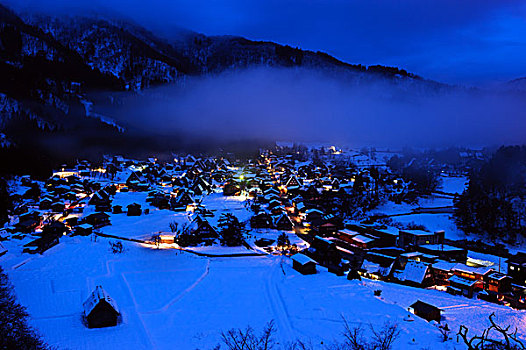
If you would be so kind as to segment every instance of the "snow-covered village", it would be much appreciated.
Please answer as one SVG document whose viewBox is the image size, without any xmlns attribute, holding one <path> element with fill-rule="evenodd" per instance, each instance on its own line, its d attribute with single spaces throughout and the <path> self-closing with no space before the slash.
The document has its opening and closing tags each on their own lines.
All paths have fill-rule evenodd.
<svg viewBox="0 0 526 350">
<path fill-rule="evenodd" d="M 369 150 L 354 151 L 330 147 L 310 148 L 299 145 L 282 145 L 242 160 L 231 154 L 216 158 L 174 154 L 171 161 L 164 162 L 152 157 L 141 161 L 108 155 L 98 165 L 85 161 L 64 165 L 43 182 L 24 175 L 9 182 L 9 195 L 15 206 L 2 232 L 0 265 L 8 272 L 22 304 L 26 306 L 32 323 L 50 345 L 74 349 L 122 346 L 132 348 L 180 349 L 211 348 L 220 343 L 222 331 L 250 326 L 258 333 L 272 321 L 276 344 L 286 346 L 308 342 L 313 348 L 339 341 L 344 328 L 365 324 L 364 333 L 393 331 L 393 348 L 461 349 L 465 346 L 460 327 L 465 327 L 468 340 L 491 326 L 490 314 L 501 327 L 517 326 L 510 336 L 518 342 L 526 335 L 526 279 L 523 271 L 526 253 L 498 242 L 462 234 L 452 218 L 455 198 L 466 189 L 467 176 L 461 169 L 483 160 L 482 151 L 462 152 L 457 165 L 435 163 L 437 189 L 411 200 L 419 180 L 401 177 L 391 169 L 396 152 Z M 415 170 L 429 159 L 414 158 L 404 167 Z"/>
<path fill-rule="evenodd" d="M 407 350 L 526 350 L 526 2 L 522 0 L 490 1 L 396 0 L 249 0 L 0 0 L 0 350 Z"/>
</svg>

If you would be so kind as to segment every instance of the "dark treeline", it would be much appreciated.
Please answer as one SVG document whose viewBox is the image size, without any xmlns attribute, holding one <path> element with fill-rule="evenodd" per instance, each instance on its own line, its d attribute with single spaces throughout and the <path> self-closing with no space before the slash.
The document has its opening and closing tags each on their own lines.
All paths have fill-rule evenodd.
<svg viewBox="0 0 526 350">
<path fill-rule="evenodd" d="M 154 155 L 160 159 L 164 158 L 170 159 L 172 152 L 191 152 L 195 154 L 203 154 L 234 153 L 239 159 L 250 158 L 257 154 L 259 148 L 273 146 L 273 142 L 260 139 L 253 139 L 223 140 L 210 137 L 205 138 L 198 135 L 184 135 L 176 132 L 168 135 L 160 135 L 153 133 L 145 133 L 132 127 L 123 133 L 118 131 L 112 126 L 97 122 L 94 118 L 87 118 L 79 125 L 52 129 L 40 126 L 37 121 L 22 117 L 17 117 L 8 121 L 3 131 L 9 134 L 12 145 L 4 148 L 0 147 L 0 176 L 21 175 L 29 174 L 41 178 L 51 177 L 51 172 L 63 164 L 74 164 L 77 159 L 87 159 L 97 164 L 104 154 L 120 154 L 139 159 L 143 159 Z"/>
<path fill-rule="evenodd" d="M 20 305 L 16 299 L 12 285 L 10 284 L 7 276 L 0 266 L 0 349 L 13 350 L 11 349 L 26 350 L 33 350 L 48 349 L 48 347 L 28 324 L 27 319 L 28 316 L 24 307 Z"/>
<path fill-rule="evenodd" d="M 466 232 L 483 233 L 493 238 L 504 238 L 514 241 L 518 235 L 526 235 L 526 146 L 509 146 L 502 147 L 486 162 L 479 167 L 472 170 L 469 176 L 469 183 L 468 187 L 455 202 L 455 216 L 457 224 Z"/>
<path fill-rule="evenodd" d="M 423 195 L 428 195 L 437 189 L 440 184 L 440 168 L 435 167 L 430 164 L 430 158 L 424 153 L 406 153 L 401 157 L 395 155 L 386 163 L 392 172 L 405 180 L 408 184 L 409 190 L 403 200 L 407 202 L 413 202 Z"/>
</svg>

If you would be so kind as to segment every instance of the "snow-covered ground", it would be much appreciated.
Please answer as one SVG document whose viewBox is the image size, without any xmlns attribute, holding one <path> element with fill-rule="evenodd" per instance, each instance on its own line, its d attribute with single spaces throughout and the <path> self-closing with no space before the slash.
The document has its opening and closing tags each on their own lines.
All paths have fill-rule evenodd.
<svg viewBox="0 0 526 350">
<path fill-rule="evenodd" d="M 387 321 L 397 323 L 401 331 L 400 339 L 395 343 L 395 349 L 463 349 L 453 340 L 443 344 L 440 340 L 440 333 L 436 327 L 417 317 L 407 323 L 407 307 L 417 300 L 429 302 L 443 309 L 446 322 L 454 332 L 464 323 L 471 331 L 480 333 L 487 324 L 487 316 L 494 311 L 501 323 L 518 326 L 520 336 L 526 336 L 526 312 L 440 292 L 375 281 L 349 281 L 344 277 L 338 277 L 319 267 L 316 275 L 304 276 L 292 270 L 290 258 L 272 255 L 233 257 L 206 257 L 175 249 L 173 245 L 164 244 L 160 250 L 148 245 L 124 241 L 125 252 L 117 255 L 110 252 L 109 239 L 100 237 L 94 242 L 91 237 L 63 237 L 60 244 L 40 255 L 22 254 L 22 247 L 30 238 L 2 242 L 9 252 L 0 258 L 0 263 L 9 275 L 21 303 L 27 307 L 32 323 L 50 345 L 63 349 L 112 349 L 118 347 L 136 349 L 210 349 L 220 342 L 221 331 L 251 326 L 258 330 L 273 319 L 277 328 L 276 338 L 282 346 L 299 338 L 316 346 L 340 339 L 343 328 L 342 316 L 353 326 L 362 325 L 367 332 L 370 325 L 380 329 Z M 100 229 L 103 233 L 120 237 L 146 239 L 159 232 L 169 233 L 169 224 L 174 221 L 180 224 L 188 223 L 194 216 L 188 213 L 157 209 L 146 203 L 146 193 L 125 192 L 116 194 L 113 204 L 125 207 L 134 202 L 151 211 L 148 215 L 130 216 L 123 214 L 111 214 L 112 225 Z M 82 322 L 82 304 L 96 285 L 101 285 L 117 303 L 122 314 L 122 321 L 118 326 L 104 329 L 87 329 Z M 215 216 L 206 218 L 215 227 L 222 212 L 233 213 L 242 222 L 251 218 L 243 197 L 226 197 L 220 194 L 213 194 L 204 198 L 203 203 Z M 413 214 L 394 218 L 401 222 L 413 221 L 434 230 L 444 229 L 449 239 L 456 234 L 450 214 Z M 196 252 L 214 255 L 255 253 L 244 247 L 212 247 L 191 248 Z M 282 231 L 270 229 L 250 230 L 249 244 L 260 254 L 265 251 L 254 247 L 254 241 L 259 238 L 276 239 Z M 451 199 L 437 196 L 422 200 L 417 206 L 429 207 L 447 206 Z M 452 177 L 443 184 L 443 192 L 458 192 L 463 181 Z M 499 259 L 491 255 L 469 252 L 471 258 L 491 261 L 498 267 Z M 416 206 L 383 207 L 388 213 L 408 212 Z M 286 232 L 292 244 L 303 245 L 303 241 L 292 232 Z M 381 297 L 374 296 L 374 290 L 382 289 Z M 84 215 L 88 215 L 93 209 L 88 207 Z M 505 271 L 505 262 L 501 261 L 501 269 Z"/>
<path fill-rule="evenodd" d="M 443 292 L 413 288 L 380 282 L 364 281 L 348 281 L 343 277 L 338 277 L 319 267 L 318 275 L 304 276 L 292 269 L 289 258 L 276 256 L 222 258 L 202 257 L 172 249 L 150 249 L 135 243 L 125 242 L 126 252 L 112 255 L 106 238 L 93 242 L 87 237 L 64 237 L 62 243 L 40 256 L 21 255 L 17 241 L 7 241 L 9 253 L 0 260 L 12 280 L 21 303 L 27 306 L 33 324 L 50 344 L 60 348 L 83 349 L 112 349 L 117 347 L 135 349 L 210 349 L 220 341 L 220 331 L 235 327 L 243 328 L 249 325 L 260 330 L 269 320 L 274 320 L 278 329 L 277 340 L 282 344 L 298 339 L 311 341 L 314 345 L 341 339 L 342 315 L 353 325 L 363 324 L 367 330 L 369 323 L 378 328 L 388 321 L 397 323 L 402 332 L 395 349 L 406 349 L 415 342 L 418 349 L 425 347 L 432 349 L 455 348 L 456 342 L 441 343 L 436 327 L 416 317 L 414 322 L 403 321 L 407 314 L 406 308 L 417 299 L 430 302 L 445 309 L 446 321 L 454 331 L 461 324 L 466 324 L 474 331 L 481 330 L 489 313 L 495 311 L 500 321 L 520 326 L 520 333 L 525 335 L 526 313 L 476 300 L 452 296 Z M 118 304 L 123 316 L 119 326 L 103 329 L 88 329 L 81 323 L 82 303 L 97 284 L 101 285 Z M 373 296 L 375 288 L 383 291 L 380 298 Z"/>
<path fill-rule="evenodd" d="M 455 240 L 466 238 L 466 234 L 456 226 L 452 214 L 448 213 L 414 213 L 414 214 L 395 216 L 392 219 L 397 222 L 404 224 L 414 223 L 425 226 L 429 231 L 445 230 L 446 238 Z M 374 209 L 372 213 L 380 213 L 390 215 L 406 214 L 410 213 L 417 208 L 426 208 L 449 207 L 453 206 L 453 197 L 439 194 L 435 194 L 427 197 L 420 198 L 417 204 L 410 204 L 406 203 L 396 204 L 389 201 Z M 461 193 L 467 185 L 467 178 L 462 176 L 457 177 L 445 176 L 441 176 L 442 181 L 439 190 L 446 193 Z"/>
<path fill-rule="evenodd" d="M 442 177 L 441 175 L 442 183 L 439 190 L 446 193 L 457 194 L 462 193 L 467 186 L 467 181 L 468 181 L 467 177 L 463 176 L 449 176 L 443 175 Z"/>
<path fill-rule="evenodd" d="M 493 311 L 496 315 L 496 320 L 503 325 L 509 325 L 513 328 L 517 327 L 519 337 L 524 339 L 526 336 L 526 310 L 518 311 L 505 306 L 485 302 L 478 299 L 471 299 L 461 296 L 453 296 L 442 291 L 430 289 L 422 289 L 391 283 L 386 283 L 368 280 L 364 280 L 365 286 L 371 290 L 382 289 L 381 297 L 385 302 L 399 306 L 406 309 L 415 301 L 418 300 L 432 304 L 442 309 L 443 320 L 455 334 L 458 330 L 460 325 L 467 325 L 470 330 L 470 335 L 481 334 L 482 330 L 490 325 L 488 317 Z M 420 347 L 426 347 L 427 343 L 420 343 Z M 456 343 L 450 342 L 449 346 Z M 463 347 L 456 347 L 460 349 Z"/>
</svg>

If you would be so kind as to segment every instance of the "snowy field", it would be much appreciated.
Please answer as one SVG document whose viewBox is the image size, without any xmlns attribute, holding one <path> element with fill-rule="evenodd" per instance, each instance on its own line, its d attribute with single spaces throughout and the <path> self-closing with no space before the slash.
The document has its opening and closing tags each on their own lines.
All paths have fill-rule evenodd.
<svg viewBox="0 0 526 350">
<path fill-rule="evenodd" d="M 454 332 L 462 324 L 468 325 L 472 332 L 480 332 L 487 324 L 487 316 L 494 311 L 501 323 L 519 326 L 519 334 L 526 336 L 526 312 L 440 292 L 369 280 L 348 282 L 345 277 L 338 277 L 319 267 L 317 275 L 304 276 L 292 270 L 290 258 L 268 255 L 253 257 L 206 257 L 174 249 L 174 245 L 163 245 L 166 249 L 124 241 L 125 252 L 117 255 L 110 252 L 109 239 L 100 237 L 95 242 L 89 237 L 62 237 L 61 243 L 41 255 L 22 254 L 22 247 L 30 238 L 3 242 L 9 252 L 0 258 L 0 263 L 9 275 L 20 301 L 29 311 L 31 322 L 49 344 L 60 349 L 112 349 L 119 347 L 130 349 L 211 349 L 220 342 L 221 331 L 252 326 L 258 331 L 270 320 L 274 320 L 277 328 L 276 338 L 281 346 L 299 339 L 313 344 L 315 349 L 340 339 L 343 329 L 342 316 L 353 326 L 361 325 L 367 331 L 371 325 L 378 329 L 388 322 L 394 322 L 400 327 L 401 335 L 394 349 L 464 349 L 463 345 L 450 341 L 442 344 L 437 327 L 417 317 L 407 322 L 407 307 L 419 299 L 443 308 L 445 320 Z M 157 209 L 146 203 L 146 193 L 125 192 L 116 194 L 113 204 L 124 206 L 136 202 L 151 213 L 137 217 L 124 214 L 111 214 L 112 225 L 102 228 L 102 233 L 127 238 L 148 239 L 157 232 L 169 233 L 169 223 L 186 224 L 195 217 L 191 214 Z M 123 317 L 118 326 L 104 329 L 87 329 L 82 322 L 82 304 L 96 285 L 101 285 L 117 303 Z M 233 213 L 242 221 L 247 221 L 251 215 L 244 203 L 245 197 L 225 197 L 219 193 L 204 197 L 203 204 L 215 214 L 206 218 L 215 227 L 221 213 Z M 253 244 L 257 238 L 276 239 L 282 231 L 270 229 L 251 230 L 249 242 L 253 250 L 242 247 L 197 247 L 191 249 L 203 255 L 264 253 Z M 445 229 L 448 239 L 455 231 L 449 214 L 414 214 L 395 218 L 400 221 L 421 223 L 432 230 Z M 451 198 L 431 197 L 418 204 L 427 207 L 449 205 Z M 443 192 L 454 192 L 463 181 L 458 179 L 444 185 Z M 470 252 L 469 257 L 500 263 L 492 256 Z M 291 243 L 302 245 L 303 241 L 292 232 L 287 232 Z M 395 210 L 412 210 L 411 206 L 403 205 L 398 208 L 387 208 L 391 213 Z M 374 290 L 382 290 L 381 297 L 374 297 Z M 92 209 L 88 208 L 84 215 L 89 215 Z M 502 260 L 502 269 L 507 268 Z"/>
<path fill-rule="evenodd" d="M 414 214 L 395 216 L 391 218 L 395 221 L 404 224 L 414 223 L 425 226 L 430 231 L 445 230 L 445 238 L 455 240 L 468 238 L 464 232 L 457 227 L 452 214 L 448 213 L 414 213 Z M 417 208 L 425 208 L 448 207 L 453 206 L 453 197 L 436 194 L 429 196 L 420 198 L 417 204 L 408 204 L 406 203 L 396 204 L 392 202 L 388 202 L 374 209 L 372 213 L 380 213 L 390 215 L 406 214 L 410 213 Z M 453 194 L 462 192 L 467 185 L 467 178 L 462 176 L 458 177 L 441 176 L 441 184 L 439 188 L 440 191 Z"/>
<path fill-rule="evenodd" d="M 64 237 L 61 243 L 40 256 L 21 255 L 18 241 L 5 241 L 10 253 L 0 258 L 0 262 L 10 276 L 21 303 L 27 307 L 33 324 L 51 345 L 71 349 L 113 349 L 117 347 L 133 349 L 210 349 L 219 342 L 220 331 L 250 325 L 259 330 L 267 321 L 274 320 L 278 329 L 277 338 L 281 345 L 299 338 L 317 344 L 330 342 L 341 337 L 343 315 L 354 325 L 363 324 L 367 328 L 369 323 L 379 328 L 387 321 L 396 322 L 403 332 L 396 344 L 396 349 L 405 349 L 414 343 L 416 350 L 425 347 L 432 349 L 461 348 L 455 342 L 441 343 L 436 327 L 418 318 L 411 322 L 404 321 L 407 306 L 418 299 L 430 302 L 444 309 L 446 321 L 454 331 L 461 324 L 468 324 L 472 330 L 481 330 L 489 313 L 495 311 L 500 321 L 521 326 L 520 333 L 526 336 L 526 313 L 476 300 L 452 296 L 443 292 L 413 288 L 380 282 L 366 281 L 348 281 L 320 269 L 318 275 L 304 276 L 293 270 L 289 259 L 276 256 L 222 258 L 206 258 L 172 249 L 160 250 L 144 247 L 137 243 L 125 242 L 126 251 L 121 254 L 111 254 L 107 239 L 101 238 L 95 243 L 88 237 Z M 115 327 L 103 329 L 87 329 L 81 322 L 82 304 L 94 287 L 101 284 L 118 304 L 122 314 L 122 323 Z M 372 294 L 375 288 L 383 291 L 380 299 Z"/>
</svg>

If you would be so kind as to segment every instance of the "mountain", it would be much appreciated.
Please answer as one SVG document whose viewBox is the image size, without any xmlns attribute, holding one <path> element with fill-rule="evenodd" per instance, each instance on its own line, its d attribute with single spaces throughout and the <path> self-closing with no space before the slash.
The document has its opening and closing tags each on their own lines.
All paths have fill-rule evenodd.
<svg viewBox="0 0 526 350">
<path fill-rule="evenodd" d="M 522 93 L 526 92 L 526 77 L 519 77 L 521 78 L 514 79 L 503 84 L 503 88 L 507 90 L 522 92 Z"/>
<path fill-rule="evenodd" d="M 435 91 L 447 88 L 446 85 L 424 79 L 397 67 L 367 66 L 345 63 L 325 53 L 308 51 L 268 42 L 255 41 L 233 36 L 208 36 L 188 31 L 171 39 L 158 36 L 136 24 L 119 19 L 108 19 L 100 16 L 90 17 L 67 16 L 55 17 L 35 13 L 19 15 L 0 4 L 0 139 L 2 162 L 16 163 L 18 168 L 23 169 L 33 162 L 37 165 L 43 162 L 35 158 L 35 150 L 59 158 L 65 155 L 85 156 L 110 150 L 126 152 L 157 147 L 157 149 L 178 147 L 174 139 L 162 139 L 141 134 L 139 130 L 130 130 L 118 125 L 109 118 L 95 113 L 93 92 L 140 91 L 154 86 L 171 83 L 184 84 L 186 77 L 218 74 L 226 70 L 257 66 L 312 68 L 345 79 L 354 84 L 382 78 L 404 90 L 419 91 Z M 33 161 L 21 161 L 27 157 Z"/>
</svg>

